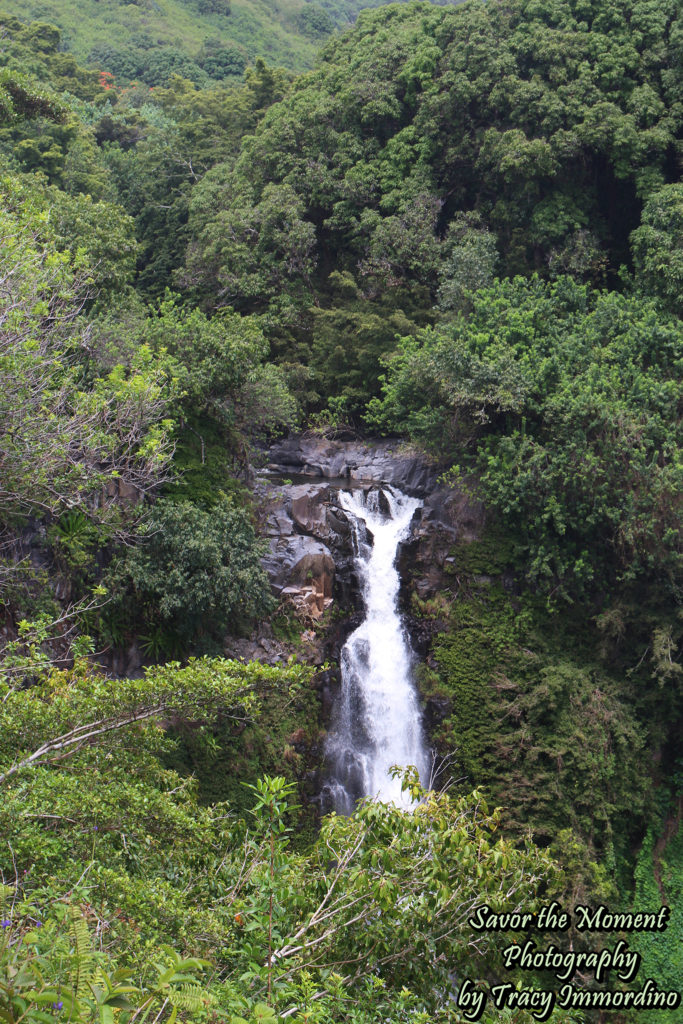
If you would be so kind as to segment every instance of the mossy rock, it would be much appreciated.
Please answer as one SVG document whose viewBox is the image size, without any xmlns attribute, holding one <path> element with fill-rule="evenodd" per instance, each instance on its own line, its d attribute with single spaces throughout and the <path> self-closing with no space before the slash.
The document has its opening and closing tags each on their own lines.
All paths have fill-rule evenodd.
<svg viewBox="0 0 683 1024">
<path fill-rule="evenodd" d="M 500 527 L 489 525 L 481 539 L 468 542 L 457 542 L 451 552 L 455 560 L 450 572 L 459 574 L 464 573 L 476 575 L 496 576 L 520 566 L 520 557 L 514 538 Z"/>
</svg>

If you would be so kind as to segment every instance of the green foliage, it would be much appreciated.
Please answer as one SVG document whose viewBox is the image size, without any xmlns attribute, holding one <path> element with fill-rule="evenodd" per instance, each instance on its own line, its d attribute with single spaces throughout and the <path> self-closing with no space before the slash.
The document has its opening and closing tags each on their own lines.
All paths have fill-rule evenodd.
<svg viewBox="0 0 683 1024">
<path fill-rule="evenodd" d="M 253 528 L 245 510 L 236 506 L 225 496 L 206 511 L 185 501 L 159 500 L 147 518 L 141 543 L 129 551 L 125 561 L 118 571 L 117 600 L 126 604 L 134 599 L 134 618 L 142 618 L 150 625 L 159 621 L 174 632 L 181 641 L 187 643 L 201 633 L 211 636 L 267 613 L 273 608 L 266 577 L 261 567 Z"/>
<path fill-rule="evenodd" d="M 316 16 L 315 7 L 304 0 L 279 0 L 279 4 L 265 7 L 256 0 L 169 0 L 163 8 L 142 0 L 128 5 L 114 0 L 85 0 L 77 12 L 57 0 L 24 4 L 14 0 L 4 0 L 3 10 L 14 16 L 6 19 L 15 25 L 19 18 L 39 17 L 52 23 L 35 22 L 21 30 L 33 49 L 64 58 L 76 65 L 74 57 L 57 53 L 61 35 L 80 62 L 99 71 L 109 71 L 126 81 L 143 80 L 153 86 L 164 85 L 170 73 L 178 73 L 200 83 L 212 73 L 201 60 L 206 41 L 219 36 L 228 49 L 237 48 L 251 63 L 260 55 L 291 69 L 301 70 L 312 65 L 317 45 L 330 28 L 323 8 Z M 226 68 L 225 73 L 234 75 L 234 66 Z M 212 71 L 223 70 L 218 63 Z M 90 72 L 92 79 L 97 81 L 95 72 Z M 313 13 L 305 16 L 310 6 Z"/>
<path fill-rule="evenodd" d="M 54 902 L 41 922 L 31 918 L 32 907 L 21 900 L 13 907 L 16 917 L 3 920 L 3 932 L 0 941 L 0 1012 L 7 1024 L 18 1024 L 21 1020 L 35 1024 L 46 1024 L 62 1013 L 67 1014 L 70 1020 L 86 1023 L 96 1019 L 105 1024 L 111 1024 L 116 1019 L 125 1024 L 135 1021 L 142 1023 L 153 1013 L 160 1014 L 169 1003 L 173 1007 L 169 1020 L 175 1021 L 179 1009 L 196 1011 L 212 1002 L 209 994 L 196 980 L 196 974 L 209 964 L 195 958 L 183 959 L 169 949 L 158 950 L 164 963 L 157 967 L 157 978 L 140 987 L 130 983 L 130 971 L 116 968 L 105 954 L 94 952 L 84 909 Z M 8 895 L 14 895 L 9 887 L 2 887 Z"/>
<path fill-rule="evenodd" d="M 521 570 L 514 553 L 514 537 L 496 528 L 472 544 L 460 543 L 453 550 L 453 574 L 457 597 L 446 591 L 424 611 L 436 618 L 439 630 L 430 661 L 437 674 L 427 682 L 427 690 L 446 703 L 447 712 L 434 736 L 440 750 L 452 758 L 465 786 L 486 786 L 503 807 L 506 826 L 522 833 L 530 826 L 538 842 L 549 843 L 561 829 L 573 829 L 573 838 L 552 848 L 567 870 L 566 884 L 574 902 L 595 902 L 598 891 L 609 897 L 616 873 L 622 882 L 623 856 L 649 816 L 648 798 L 651 791 L 642 757 L 648 735 L 642 717 L 653 718 L 651 708 L 645 716 L 634 707 L 639 687 L 646 683 L 648 668 L 635 680 L 629 681 L 624 667 L 635 664 L 642 642 L 634 636 L 627 649 L 601 660 L 595 637 L 579 612 L 553 617 L 531 593 L 512 594 L 511 574 Z"/>
<path fill-rule="evenodd" d="M 84 144 L 95 146 L 96 132 L 71 116 L 67 123 L 43 127 L 34 138 L 16 118 L 17 143 L 26 153 L 36 139 L 49 148 L 63 129 L 64 134 L 48 173 L 73 191 L 72 196 L 38 174 L 3 177 L 4 218 L 1 235 L 9 305 L 2 323 L 2 374 L 7 408 L 1 449 L 3 466 L 2 541 L 11 546 L 20 517 L 43 515 L 59 599 L 75 603 L 66 616 L 69 641 L 60 642 L 59 630 L 48 629 L 45 639 L 54 656 L 68 654 L 77 613 L 88 617 L 87 633 L 102 631 L 115 646 L 130 638 L 131 610 L 122 613 L 122 593 L 97 621 L 98 603 L 88 594 L 111 560 L 118 542 L 134 540 L 136 526 L 146 514 L 142 503 L 167 481 L 171 455 L 171 401 L 182 432 L 199 416 L 209 420 L 209 431 L 224 450 L 208 502 L 223 507 L 222 525 L 240 535 L 232 562 L 234 586 L 244 584 L 248 595 L 241 622 L 270 605 L 253 545 L 253 532 L 225 511 L 219 492 L 232 489 L 231 476 L 247 458 L 241 432 L 269 433 L 295 421 L 297 409 L 280 372 L 262 365 L 268 346 L 257 323 L 226 312 L 210 320 L 198 310 L 185 309 L 169 294 L 150 315 L 129 290 L 137 250 L 132 220 L 114 203 L 90 199 L 102 189 L 84 178 L 74 155 L 76 146 L 95 176 L 104 165 L 88 158 Z M 115 140 L 120 159 L 128 156 L 120 141 L 134 150 L 150 120 L 157 121 L 151 151 L 141 154 L 150 173 L 159 155 L 174 165 L 168 147 L 159 149 L 167 119 L 158 106 L 144 117 L 102 117 L 94 105 L 80 104 L 79 112 Z M 170 610 L 160 624 L 149 620 L 156 597 L 137 580 L 143 612 L 138 626 L 147 656 L 180 651 L 197 632 L 198 609 L 177 630 Z M 3 579 L 14 581 L 6 609 L 30 619 L 43 611 L 37 606 L 40 575 L 14 556 L 2 568 Z M 245 89 L 255 107 L 280 80 L 261 64 Z M 217 601 L 217 613 L 206 617 L 207 635 L 226 621 L 226 601 Z M 217 557 L 228 557 L 225 534 Z M 46 53 L 59 41 L 48 33 Z M 182 200 L 174 215 L 182 221 Z"/>
<path fill-rule="evenodd" d="M 207 509 L 220 502 L 227 492 L 239 505 L 249 502 L 245 485 L 237 480 L 235 475 L 241 472 L 244 450 L 237 434 L 209 416 L 195 417 L 188 414 L 183 420 L 183 426 L 178 428 L 173 462 L 176 478 L 168 483 L 164 489 L 164 493 L 176 500 L 186 500 Z"/>
<path fill-rule="evenodd" d="M 468 294 L 487 287 L 493 283 L 494 273 L 498 259 L 494 237 L 480 222 L 477 217 L 470 215 L 461 215 L 454 218 L 449 228 L 449 234 L 446 245 L 449 255 L 441 270 L 438 294 L 438 304 L 441 311 L 461 310 L 467 301 Z"/>
<path fill-rule="evenodd" d="M 361 402 L 374 395 L 378 355 L 392 351 L 372 322 L 376 301 L 416 322 L 426 322 L 435 299 L 445 314 L 468 309 L 469 294 L 492 283 L 494 273 L 571 274 L 594 283 L 617 282 L 618 266 L 629 259 L 628 234 L 639 225 L 641 199 L 655 193 L 669 171 L 679 115 L 674 96 L 676 72 L 659 81 L 650 69 L 677 47 L 673 3 L 656 19 L 661 37 L 635 29 L 648 4 L 633 19 L 629 8 L 611 20 L 572 2 L 556 10 L 518 0 L 509 8 L 473 3 L 460 7 L 411 4 L 364 12 L 353 32 L 330 41 L 316 70 L 300 79 L 244 139 L 239 158 L 217 163 L 192 192 L 188 225 L 190 240 L 182 282 L 208 307 L 230 303 L 244 313 L 267 311 L 266 331 L 278 362 L 310 370 L 312 385 L 306 399 L 316 412 L 331 399 L 342 398 L 356 419 Z M 351 318 L 334 282 L 355 277 L 355 317 Z M 490 383 L 489 369 L 474 385 L 473 405 Z M 506 377 L 497 392 L 504 404 L 517 382 Z M 342 361 L 354 379 L 336 386 Z M 370 361 L 366 357 L 368 331 L 378 338 Z M 636 232 L 635 246 L 651 244 Z"/>
<path fill-rule="evenodd" d="M 26 176 L 22 183 L 22 191 L 31 197 L 37 211 L 49 214 L 47 240 L 58 249 L 68 252 L 84 278 L 88 306 L 102 309 L 116 293 L 123 292 L 132 282 L 138 248 L 134 233 L 133 222 L 118 205 L 103 200 L 93 201 L 91 195 L 79 191 L 71 195 L 52 185 L 46 188 L 40 176 Z"/>
<path fill-rule="evenodd" d="M 304 35 L 316 38 L 322 38 L 330 34 L 334 29 L 334 23 L 328 12 L 318 4 L 309 2 L 301 11 L 298 18 L 298 23 Z"/>
<path fill-rule="evenodd" d="M 153 489 L 169 458 L 168 424 L 162 420 L 171 394 L 149 349 L 142 345 L 128 365 L 118 364 L 105 376 L 87 372 L 87 327 L 80 313 L 87 294 L 88 257 L 79 244 L 73 253 L 61 249 L 60 231 L 76 233 L 77 228 L 62 225 L 55 233 L 49 213 L 31 185 L 25 189 L 21 181 L 4 180 L 5 209 L 0 216 L 0 235 L 7 301 L 0 323 L 0 378 L 2 382 L 2 431 L 0 449 L 3 477 L 0 506 L 3 516 L 59 513 L 75 499 L 101 493 L 103 487 L 122 484 Z"/>
<path fill-rule="evenodd" d="M 65 116 L 64 108 L 53 97 L 24 75 L 8 68 L 4 68 L 0 73 L 0 124 L 7 125 L 24 118 L 41 117 L 57 122 L 63 120 Z"/>
<path fill-rule="evenodd" d="M 680 587 L 678 410 L 680 369 L 680 197 L 674 156 L 681 120 L 681 33 L 674 1 L 404 5 L 363 13 L 354 32 L 331 39 L 315 70 L 295 81 L 255 55 L 302 68 L 331 27 L 353 21 L 359 1 L 170 0 L 164 4 L 84 0 L 77 12 L 54 6 L 65 39 L 99 68 L 80 68 L 53 25 L 4 17 L 0 76 L 1 246 L 5 303 L 0 319 L 0 523 L 3 630 L 0 744 L 1 872 L 14 881 L 0 944 L 0 1016 L 46 1024 L 62 1011 L 75 1021 L 248 1020 L 451 1022 L 460 1018 L 449 997 L 454 972 L 498 976 L 496 935 L 473 953 L 467 919 L 474 903 L 531 909 L 551 892 L 568 902 L 623 899 L 631 852 L 651 824 L 636 870 L 636 904 L 679 897 L 674 815 L 660 827 L 647 765 L 653 753 L 662 779 L 673 776 L 681 706 L 681 623 L 668 604 Z M 311 835 L 309 811 L 320 754 L 317 695 L 307 670 L 204 660 L 148 669 L 140 680 L 105 679 L 84 661 L 103 645 L 138 648 L 149 661 L 212 645 L 273 608 L 241 484 L 249 441 L 295 425 L 299 409 L 293 395 L 323 426 L 358 420 L 370 398 L 369 423 L 427 442 L 481 487 L 500 530 L 453 552 L 452 590 L 415 605 L 441 631 L 421 680 L 447 710 L 436 737 L 471 785 L 485 785 L 505 809 L 490 815 L 480 795 L 426 794 L 408 773 L 412 811 L 368 803 Z M 641 936 L 657 977 L 669 985 L 679 964 L 668 935 L 657 951 Z M 577 602 L 560 620 L 542 606 L 541 593 Z M 530 830 L 558 856 L 562 870 L 520 837 Z M 495 281 L 495 274 L 535 271 L 552 280 Z M 590 290 L 580 280 L 626 288 L 626 295 Z M 105 72 L 149 83 L 122 88 Z M 196 976 L 206 958 L 214 963 L 200 988 Z M 34 13 L 52 19 L 50 1 Z"/>
<path fill-rule="evenodd" d="M 94 738 L 112 733 L 117 740 L 119 730 L 151 718 L 156 719 L 172 711 L 203 714 L 213 700 L 216 705 L 207 718 L 217 715 L 221 708 L 237 706 L 247 710 L 255 704 L 249 684 L 250 677 L 258 674 L 258 669 L 230 661 L 193 660 L 182 670 L 177 663 L 147 670 L 143 679 L 122 680 L 117 684 L 101 676 L 85 672 L 83 663 L 77 664 L 72 673 L 53 673 L 26 692 L 3 679 L 3 700 L 2 711 L 3 731 L 1 753 L 5 769 L 0 775 L 0 783 L 37 763 L 49 762 L 50 753 L 64 751 L 66 756 L 77 752 L 92 732 Z M 267 679 L 270 671 L 264 667 L 262 675 Z"/>
<path fill-rule="evenodd" d="M 181 668 L 177 664 L 146 671 L 144 679 L 114 681 L 87 671 L 80 661 L 73 672 L 49 675 L 28 693 L 3 686 L 3 746 L 0 755 L 0 777 L 4 786 L 3 825 L 11 830 L 13 847 L 2 854 L 2 870 L 10 872 L 13 859 L 35 873 L 34 888 L 39 877 L 74 881 L 90 861 L 98 863 L 91 880 L 106 900 L 116 900 L 115 892 L 146 869 L 159 876 L 159 884 L 170 901 L 163 914 L 173 920 L 173 942 L 182 937 L 185 917 L 192 906 L 192 892 L 172 897 L 173 887 L 163 883 L 179 872 L 193 878 L 194 844 L 206 844 L 206 858 L 200 858 L 199 878 L 217 852 L 229 842 L 224 808 L 198 809 L 194 786 L 161 768 L 155 756 L 169 748 L 170 742 L 158 725 L 172 717 L 197 731 L 229 718 L 243 724 L 256 711 L 258 695 L 266 698 L 271 688 L 294 691 L 310 673 L 293 665 L 282 669 L 203 659 Z M 147 894 L 133 916 L 155 922 L 153 895 Z M 210 874 L 201 883 L 212 893 L 215 883 Z M 68 771 L 53 769 L 68 759 Z M 131 952 L 139 947 L 131 932 Z M 195 924 L 200 922 L 202 909 L 198 906 Z"/>
<path fill-rule="evenodd" d="M 220 166 L 207 174 L 192 199 L 191 212 L 196 223 L 197 210 L 204 218 L 208 210 L 207 199 L 216 188 L 231 197 L 229 208 L 214 210 L 200 237 L 200 261 L 189 263 L 187 283 L 200 273 L 204 275 L 207 267 L 215 267 L 216 299 L 245 310 L 245 299 L 251 308 L 259 309 L 288 289 L 292 280 L 309 278 L 315 266 L 313 226 L 302 219 L 303 209 L 293 189 L 286 185 L 270 185 L 265 188 L 260 202 L 252 207 L 243 193 L 236 189 L 236 182 Z"/>
<path fill-rule="evenodd" d="M 679 444 L 674 408 L 679 393 L 678 374 L 682 339 L 680 322 L 662 316 L 653 302 L 590 290 L 565 277 L 548 286 L 536 279 L 501 282 L 473 296 L 471 315 L 454 320 L 450 326 L 409 339 L 389 362 L 383 398 L 370 404 L 370 421 L 390 429 L 404 428 L 452 459 L 464 445 L 479 442 L 472 463 L 479 469 L 486 498 L 514 531 L 527 558 L 529 576 L 555 595 L 573 596 L 593 586 L 598 572 L 625 580 L 643 576 L 656 578 L 676 592 L 680 575 L 680 538 L 674 510 L 680 485 L 677 455 Z"/>
<path fill-rule="evenodd" d="M 562 906 L 573 908 L 579 905 L 597 906 L 601 904 L 616 906 L 620 899 L 620 895 L 607 867 L 595 859 L 595 852 L 569 828 L 564 828 L 557 833 L 549 848 L 549 852 L 562 867 L 565 879 L 560 901 Z M 573 943 L 578 944 L 585 943 L 585 937 L 575 928 L 576 920 L 573 916 L 569 934 Z"/>
<path fill-rule="evenodd" d="M 464 955 L 456 936 L 466 924 L 468 893 L 471 885 L 490 902 L 506 901 L 501 884 L 505 878 L 517 890 L 520 870 L 525 870 L 527 883 L 551 867 L 529 848 L 517 852 L 495 836 L 497 813 L 489 814 L 480 794 L 458 801 L 442 794 L 425 796 L 413 777 L 405 781 L 421 802 L 408 816 L 392 807 L 367 802 L 349 820 L 333 816 L 327 820 L 308 862 L 312 887 L 300 905 L 299 932 L 277 948 L 274 957 L 281 978 L 273 977 L 273 992 L 283 985 L 285 962 L 295 954 L 304 955 L 312 970 L 325 959 L 342 963 L 348 957 L 364 957 L 371 948 L 376 970 L 383 983 L 364 1010 L 378 1000 L 377 1011 L 404 987 L 413 992 L 426 1011 L 435 1006 L 435 996 L 449 982 L 438 964 L 448 959 L 452 965 Z M 283 912 L 306 874 L 290 873 L 293 863 L 281 863 L 272 880 L 275 889 L 273 931 L 285 936 Z M 428 870 L 416 876 L 409 867 L 428 849 Z M 320 873 L 331 857 L 337 863 L 323 883 Z M 363 929 L 352 928 L 360 913 Z M 448 937 L 444 936 L 446 919 L 452 930 Z M 351 966 L 348 981 L 359 971 Z M 331 902 L 332 892 L 344 897 Z M 440 953 L 447 947 L 449 952 L 442 960 Z M 353 993 L 347 993 L 352 1006 Z"/>
<path fill-rule="evenodd" d="M 120 200 L 129 214 L 135 218 L 137 236 L 141 243 L 138 289 L 155 298 L 161 296 L 172 282 L 172 275 L 183 263 L 188 240 L 186 228 L 190 191 L 204 173 L 216 162 L 231 157 L 238 148 L 241 135 L 254 127 L 263 108 L 282 96 L 289 77 L 283 72 L 269 68 L 258 59 L 254 68 L 247 69 L 245 84 L 239 89 L 222 85 L 200 90 L 185 78 L 172 75 L 165 89 L 125 91 L 115 106 L 94 121 L 95 136 L 102 147 L 102 159 L 106 162 L 117 188 Z"/>
<path fill-rule="evenodd" d="M 296 404 L 289 394 L 285 381 L 275 367 L 262 365 L 269 348 L 257 318 L 243 317 L 230 311 L 222 311 L 210 319 L 198 309 L 182 308 L 177 297 L 167 292 L 154 315 L 145 323 L 145 336 L 157 351 L 170 353 L 174 360 L 169 369 L 185 415 L 206 414 L 225 427 L 240 427 L 243 432 L 257 435 L 261 432 L 293 425 L 296 418 Z"/>
<path fill-rule="evenodd" d="M 207 75 L 197 63 L 181 50 L 173 46 L 166 46 L 144 54 L 139 54 L 138 59 L 137 77 L 148 84 L 154 86 L 163 86 L 167 85 L 172 76 L 176 75 L 200 85 L 207 84 Z"/>
<path fill-rule="evenodd" d="M 634 936 L 633 946 L 639 951 L 648 964 L 648 975 L 654 979 L 660 988 L 675 988 L 683 968 L 683 953 L 679 940 L 683 902 L 683 840 L 679 813 L 671 815 L 660 838 L 656 838 L 657 834 L 653 828 L 648 832 L 639 855 L 635 873 L 636 884 L 633 902 L 634 907 L 667 905 L 671 907 L 671 915 L 666 932 L 661 936 L 644 933 Z M 674 1011 L 652 1013 L 652 1019 L 659 1024 L 663 1024 L 666 1019 L 677 1022 L 683 1019 L 683 1012 L 680 1008 Z"/>
<path fill-rule="evenodd" d="M 352 24 L 363 10 L 375 8 L 383 6 L 387 0 L 318 0 L 318 5 L 327 12 L 335 25 L 341 28 L 345 28 Z M 413 0 L 393 0 L 399 3 L 409 3 Z M 436 0 L 443 5 L 453 0 Z"/>
<path fill-rule="evenodd" d="M 519 0 L 506 8 L 474 3 L 456 7 L 413 4 L 363 12 L 354 31 L 328 43 L 322 60 L 262 122 L 247 140 L 219 207 L 227 219 L 210 234 L 199 216 L 192 226 L 201 252 L 206 253 L 206 285 L 215 273 L 216 234 L 230 235 L 240 209 L 247 222 L 256 218 L 266 195 L 288 187 L 287 206 L 295 208 L 302 225 L 315 227 L 314 249 L 319 267 L 351 271 L 358 263 L 389 278 L 407 272 L 434 288 L 441 238 L 474 210 L 491 232 L 505 273 L 547 268 L 549 260 L 592 276 L 599 275 L 604 251 L 614 270 L 628 258 L 627 234 L 639 222 L 639 198 L 663 180 L 680 115 L 674 101 L 676 71 L 660 82 L 650 69 L 676 48 L 674 3 L 658 12 L 658 31 L 648 35 L 637 28 L 649 4 L 633 14 L 626 0 L 615 5 L 619 18 L 601 19 L 598 11 L 570 2 L 556 9 Z M 238 277 L 233 284 L 248 302 L 254 294 Z M 232 248 L 220 262 L 229 269 L 236 258 Z M 198 273 L 197 252 L 193 250 L 191 266 Z M 298 272 L 304 285 L 309 267 Z M 594 241 L 580 234 L 590 227 Z"/>
<path fill-rule="evenodd" d="M 90 202 L 93 197 L 97 201 L 112 199 L 112 186 L 90 129 L 82 124 L 73 114 L 62 107 L 61 113 L 32 118 L 15 117 L 0 129 L 0 151 L 4 161 L 23 172 L 37 173 L 47 178 L 48 182 L 71 195 L 83 194 L 81 198 Z M 116 216 L 102 205 L 99 210 L 111 220 Z M 61 214 L 66 213 L 63 202 Z"/>
<path fill-rule="evenodd" d="M 180 727 L 175 735 L 176 747 L 164 756 L 164 765 L 183 775 L 190 775 L 196 780 L 198 800 L 204 807 L 227 802 L 233 814 L 241 818 L 248 815 L 252 800 L 247 784 L 254 786 L 263 774 L 276 774 L 296 785 L 299 807 L 291 807 L 286 818 L 292 826 L 291 843 L 297 850 L 309 848 L 318 830 L 318 817 L 316 813 L 317 779 L 322 761 L 319 698 L 313 686 L 281 686 L 276 683 L 263 692 L 258 715 L 245 722 L 236 722 L 226 719 L 200 730 Z M 292 629 L 288 636 L 289 641 L 299 640 L 300 624 L 299 633 Z"/>
<path fill-rule="evenodd" d="M 42 22 L 26 23 L 18 18 L 2 14 L 4 44 L 0 64 L 3 68 L 1 91 L 8 93 L 18 114 L 25 117 L 41 116 L 50 120 L 63 121 L 66 113 L 65 104 L 58 99 L 58 94 L 66 93 L 88 100 L 101 99 L 105 96 L 96 72 L 80 66 L 72 54 L 62 52 L 61 33 L 55 25 Z M 25 6 L 16 12 L 23 17 L 26 13 Z"/>
<path fill-rule="evenodd" d="M 244 50 L 236 45 L 225 46 L 218 40 L 209 40 L 205 45 L 204 54 L 201 58 L 201 65 L 203 69 L 211 78 L 219 80 L 232 76 L 242 76 L 246 68 L 247 60 Z"/>
<path fill-rule="evenodd" d="M 330 395 L 328 406 L 330 410 L 338 409 L 347 417 L 359 418 L 367 401 L 377 390 L 377 382 L 383 359 L 392 353 L 400 336 L 416 333 L 425 320 L 424 316 L 413 312 L 410 296 L 398 294 L 368 302 L 357 296 L 349 301 L 337 299 L 331 308 L 314 308 L 310 311 L 312 320 L 310 365 L 313 383 L 319 396 Z M 401 299 L 407 299 L 406 306 L 416 319 L 397 306 Z"/>
<path fill-rule="evenodd" d="M 351 818 L 330 817 L 312 848 L 296 853 L 287 839 L 292 787 L 279 777 L 255 783 L 254 827 L 230 817 L 224 804 L 202 809 L 191 784 L 160 768 L 157 758 L 173 742 L 158 726 L 172 716 L 196 730 L 226 714 L 241 718 L 256 711 L 255 694 L 307 684 L 311 672 L 293 665 L 283 669 L 206 660 L 148 670 L 142 680 L 110 680 L 86 671 L 82 662 L 70 673 L 52 673 L 27 691 L 5 687 L 1 708 L 0 783 L 3 793 L 0 823 L 12 822 L 12 847 L 0 852 L 1 869 L 24 879 L 9 912 L 4 910 L 0 963 L 18 966 L 1 997 L 23 999 L 25 980 L 39 1009 L 41 993 L 59 992 L 43 1003 L 71 1001 L 74 1019 L 103 1004 L 118 1008 L 125 1020 L 143 1022 L 163 998 L 182 1012 L 197 1013 L 200 1003 L 247 1020 L 301 1011 L 314 992 L 328 1021 L 394 1016 L 394 1007 L 411 1006 L 431 1020 L 441 1020 L 439 1006 L 451 964 L 472 968 L 467 919 L 475 902 L 485 901 L 498 908 L 535 907 L 540 889 L 556 877 L 551 861 L 528 844 L 521 850 L 497 835 L 498 812 L 489 812 L 480 794 L 460 798 L 424 793 L 412 774 L 404 781 L 417 802 L 412 813 L 367 802 Z M 93 953 L 82 915 L 108 934 L 105 951 Z M 220 962 L 220 974 L 212 973 L 199 991 L 195 974 L 208 957 Z M 69 891 L 84 914 L 61 908 L 60 894 Z M 495 962 L 493 936 L 481 964 Z M 169 940 L 182 950 L 182 958 L 164 947 Z M 119 963 L 112 963 L 110 949 L 121 950 Z"/>
<path fill-rule="evenodd" d="M 111 189 L 91 132 L 70 109 L 76 99 L 96 101 L 107 95 L 94 72 L 80 68 L 72 56 L 59 52 L 60 40 L 59 32 L 54 26 L 37 23 L 27 26 L 12 17 L 3 21 L 4 44 L 0 62 L 0 152 L 22 171 L 41 172 L 52 183 L 72 194 L 81 192 L 98 200 L 111 199 Z"/>
<path fill-rule="evenodd" d="M 641 225 L 631 236 L 636 272 L 636 279 L 647 292 L 661 297 L 669 309 L 681 316 L 683 312 L 681 297 L 683 290 L 683 184 L 670 184 L 651 194 L 644 207 Z"/>
<path fill-rule="evenodd" d="M 81 509 L 77 508 L 63 513 L 59 518 L 47 531 L 47 538 L 57 567 L 68 580 L 71 588 L 83 593 L 87 586 L 95 582 L 97 551 L 105 547 L 110 538 L 112 531 L 95 523 Z"/>
<path fill-rule="evenodd" d="M 147 326 L 147 335 L 151 344 L 158 349 L 166 348 L 177 361 L 175 372 L 179 377 L 179 386 L 189 408 L 199 413 L 208 408 L 218 417 L 220 400 L 224 402 L 222 414 L 229 420 L 234 419 L 230 404 L 234 405 L 238 393 L 255 367 L 261 362 L 267 353 L 267 343 L 255 320 L 224 312 L 210 320 L 198 309 L 182 309 L 177 298 L 168 292 L 159 305 L 158 314 L 150 320 Z"/>
</svg>

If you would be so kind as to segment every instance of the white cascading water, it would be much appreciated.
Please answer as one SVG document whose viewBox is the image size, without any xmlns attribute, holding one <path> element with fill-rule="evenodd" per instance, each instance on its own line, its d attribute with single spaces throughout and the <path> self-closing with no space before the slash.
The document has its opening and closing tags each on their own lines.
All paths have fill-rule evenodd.
<svg viewBox="0 0 683 1024">
<path fill-rule="evenodd" d="M 361 580 L 366 616 L 363 622 L 349 637 L 341 652 L 342 687 L 337 717 L 327 743 L 327 756 L 331 771 L 329 785 L 335 808 L 339 813 L 351 813 L 357 799 L 366 796 L 406 807 L 410 806 L 410 798 L 401 792 L 401 779 L 391 779 L 389 771 L 392 766 L 416 766 L 424 783 L 427 773 L 427 757 L 424 743 L 420 709 L 412 678 L 413 656 L 398 612 L 399 575 L 395 565 L 399 543 L 406 537 L 414 513 L 422 502 L 386 486 L 381 490 L 340 492 L 339 499 L 353 525 L 355 558 Z"/>
</svg>

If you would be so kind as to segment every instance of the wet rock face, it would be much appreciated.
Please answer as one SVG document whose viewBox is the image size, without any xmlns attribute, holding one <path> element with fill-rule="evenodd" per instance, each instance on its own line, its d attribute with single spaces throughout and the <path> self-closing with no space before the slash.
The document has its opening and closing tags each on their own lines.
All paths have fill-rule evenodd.
<svg viewBox="0 0 683 1024">
<path fill-rule="evenodd" d="M 409 537 L 399 549 L 398 566 L 402 582 L 401 600 L 407 610 L 410 594 L 414 592 L 420 599 L 425 600 L 450 587 L 453 573 L 458 569 L 451 551 L 456 542 L 469 542 L 481 536 L 485 520 L 483 503 L 452 489 L 439 488 L 425 498 L 423 506 L 418 512 Z"/>
<path fill-rule="evenodd" d="M 263 559 L 263 564 L 269 576 L 272 589 L 276 595 L 289 599 L 294 606 L 314 619 L 319 618 L 332 601 L 335 572 L 335 564 L 330 550 L 322 543 L 313 537 L 296 534 L 271 535 L 270 551 Z"/>
<path fill-rule="evenodd" d="M 269 540 L 269 550 L 263 561 L 275 595 L 289 600 L 298 611 L 316 621 L 335 600 L 346 611 L 360 610 L 362 602 L 353 549 L 353 530 L 347 514 L 338 501 L 339 490 L 355 486 L 379 489 L 378 508 L 390 509 L 381 487 L 387 483 L 425 500 L 399 553 L 399 570 L 404 583 L 403 601 L 407 606 L 409 589 L 425 600 L 444 588 L 446 575 L 453 569 L 452 547 L 457 540 L 469 541 L 480 535 L 484 520 L 482 505 L 461 492 L 436 486 L 437 469 L 422 456 L 402 452 L 398 443 L 384 442 L 369 444 L 310 438 L 292 438 L 274 445 L 267 453 L 268 465 L 256 476 L 255 492 L 264 510 L 263 532 Z"/>
<path fill-rule="evenodd" d="M 336 492 L 326 484 L 284 484 L 266 479 L 258 482 L 256 492 L 267 511 L 263 531 L 269 540 L 269 549 L 263 560 L 274 594 L 289 600 L 298 611 L 316 621 L 336 597 L 343 600 L 350 595 L 350 587 L 345 575 L 352 565 L 351 529 L 343 510 L 334 506 Z"/>
<path fill-rule="evenodd" d="M 373 443 L 334 441 L 317 438 L 290 438 L 270 448 L 268 468 L 273 473 L 321 478 L 354 484 L 392 484 L 411 496 L 425 496 L 436 487 L 437 469 L 424 456 L 403 452 L 401 442 L 384 441 Z"/>
</svg>

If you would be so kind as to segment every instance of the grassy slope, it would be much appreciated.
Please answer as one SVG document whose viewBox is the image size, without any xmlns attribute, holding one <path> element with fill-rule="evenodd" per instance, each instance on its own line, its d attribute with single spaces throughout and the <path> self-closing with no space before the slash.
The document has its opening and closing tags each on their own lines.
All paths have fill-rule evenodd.
<svg viewBox="0 0 683 1024">
<path fill-rule="evenodd" d="M 305 0 L 232 0 L 231 15 L 200 14 L 195 6 L 182 0 L 143 0 L 138 4 L 121 4 L 114 0 L 80 0 L 77 5 L 70 0 L 2 0 L 2 10 L 25 21 L 38 20 L 55 24 L 61 29 L 63 46 L 84 63 L 93 46 L 111 43 L 123 51 L 132 34 L 144 32 L 167 45 L 172 45 L 194 57 L 206 39 L 220 37 L 223 42 L 235 42 L 244 47 L 250 59 L 261 56 L 269 62 L 296 70 L 311 66 L 322 39 L 305 38 L 298 29 L 297 17 L 305 5 Z"/>
<path fill-rule="evenodd" d="M 224 44 L 234 42 L 243 48 L 251 63 L 259 55 L 269 63 L 296 71 L 309 69 L 327 36 L 303 33 L 299 19 L 302 11 L 311 2 L 326 10 L 335 25 L 342 29 L 352 23 L 362 8 L 383 6 L 390 2 L 408 2 L 408 0 L 231 0 L 231 11 L 227 16 L 216 13 L 201 14 L 192 0 L 139 0 L 132 4 L 119 0 L 44 0 L 0 0 L 1 11 L 27 21 L 45 21 L 61 28 L 63 48 L 71 51 L 86 67 L 88 54 L 93 47 L 109 43 L 123 51 L 133 35 L 146 32 L 162 45 L 173 46 L 194 58 L 206 40 L 219 38 Z M 439 5 L 462 2 L 462 0 L 432 0 Z"/>
</svg>

